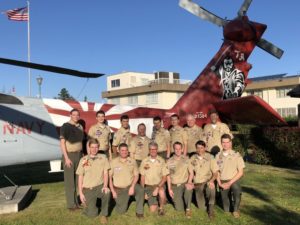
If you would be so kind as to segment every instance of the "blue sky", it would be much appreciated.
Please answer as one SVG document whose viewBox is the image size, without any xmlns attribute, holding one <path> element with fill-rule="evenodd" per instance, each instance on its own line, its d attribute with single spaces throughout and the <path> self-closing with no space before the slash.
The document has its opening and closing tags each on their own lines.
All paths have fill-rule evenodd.
<svg viewBox="0 0 300 225">
<path fill-rule="evenodd" d="M 178 0 L 127 0 L 115 1 L 93 0 L 86 1 L 38 0 L 30 0 L 31 28 L 31 61 L 33 62 L 64 67 L 83 71 L 104 73 L 108 75 L 119 73 L 123 71 L 134 71 L 139 72 L 170 71 L 179 72 L 182 79 L 194 80 L 218 50 L 222 42 L 222 29 L 198 18 L 178 6 Z M 286 51 L 280 61 L 257 47 L 247 61 L 254 66 L 250 72 L 249 77 L 286 73 L 293 75 L 300 73 L 299 53 L 300 49 L 300 15 L 298 11 L 300 7 L 300 0 L 253 0 L 248 12 L 249 18 L 254 21 L 267 24 L 268 28 L 263 37 Z M 87 96 L 89 101 L 104 102 L 101 98 L 101 92 L 106 90 L 106 76 L 89 80 L 40 71 L 32 69 L 32 96 L 36 96 L 38 92 L 36 77 L 40 74 L 44 79 L 42 90 L 43 97 L 51 98 L 57 95 L 62 88 L 67 88 L 72 95 L 80 100 Z M 19 22 L 9 21 L 5 15 L 0 15 L 1 42 L 0 47 L 0 57 L 27 61 L 27 22 Z M 15 85 L 17 95 L 28 96 L 28 82 L 27 69 L 4 65 L 0 65 L 1 80 L 0 85 L 0 91 L 8 91 Z M 243 0 L 193 0 L 223 18 L 231 19 L 235 17 Z M 0 5 L 0 11 L 26 6 L 26 0 L 1 0 Z M 85 87 L 80 95 L 81 89 Z"/>
</svg>

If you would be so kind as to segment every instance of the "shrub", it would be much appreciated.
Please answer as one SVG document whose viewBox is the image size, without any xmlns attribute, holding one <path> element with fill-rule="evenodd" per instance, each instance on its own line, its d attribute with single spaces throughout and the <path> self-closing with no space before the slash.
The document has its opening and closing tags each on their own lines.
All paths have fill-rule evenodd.
<svg viewBox="0 0 300 225">
<path fill-rule="evenodd" d="M 272 160 L 272 165 L 292 167 L 293 166 L 300 166 L 300 128 L 296 127 L 267 127 L 263 128 L 259 128 L 253 129 L 256 137 L 256 143 L 258 143 L 269 153 Z M 256 135 L 260 133 L 262 135 Z"/>
</svg>

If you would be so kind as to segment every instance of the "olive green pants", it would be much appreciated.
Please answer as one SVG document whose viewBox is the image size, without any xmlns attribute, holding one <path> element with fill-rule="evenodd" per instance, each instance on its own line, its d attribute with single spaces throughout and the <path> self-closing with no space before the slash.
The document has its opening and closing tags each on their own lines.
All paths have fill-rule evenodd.
<svg viewBox="0 0 300 225">
<path fill-rule="evenodd" d="M 193 190 L 187 190 L 185 186 L 185 184 L 175 185 L 172 184 L 172 188 L 174 195 L 173 199 L 174 205 L 176 210 L 180 211 L 184 211 L 186 206 L 186 209 L 190 209 L 191 207 L 192 196 Z"/>
<path fill-rule="evenodd" d="M 64 179 L 65 193 L 66 196 L 67 208 L 73 208 L 77 206 L 78 205 L 77 194 L 77 181 L 78 175 L 77 177 L 76 172 L 82 153 L 80 152 L 67 152 L 68 156 L 72 162 L 72 164 L 70 168 L 65 166 L 65 161 L 63 156 Z"/>
<path fill-rule="evenodd" d="M 198 184 L 195 184 L 195 192 L 196 200 L 198 207 L 198 208 L 202 209 L 206 209 L 206 200 L 208 201 L 207 203 L 212 206 L 215 204 L 215 200 L 216 192 L 215 188 L 211 189 L 211 187 L 210 189 L 206 182 Z"/>
<path fill-rule="evenodd" d="M 236 182 L 232 184 L 230 188 L 226 190 L 221 189 L 221 195 L 223 206 L 223 208 L 225 212 L 229 212 L 230 210 L 230 205 L 234 206 L 233 207 L 233 211 L 235 212 L 239 210 L 239 206 L 240 206 L 242 190 L 241 187 L 240 180 L 237 180 Z M 225 183 L 229 181 L 230 180 L 225 180 L 220 182 Z M 231 202 L 231 195 L 233 198 L 233 202 Z"/>
<path fill-rule="evenodd" d="M 117 213 L 122 214 L 123 214 L 127 211 L 128 207 L 128 204 L 130 196 L 129 197 L 128 192 L 130 187 L 124 188 L 116 188 L 117 187 L 114 188 L 117 194 L 117 198 L 115 200 L 116 204 L 115 208 Z M 136 213 L 141 214 L 145 213 L 144 212 L 144 189 L 138 184 L 136 184 L 135 187 L 134 194 L 136 202 Z"/>
<path fill-rule="evenodd" d="M 94 217 L 98 216 L 98 208 L 96 204 L 97 203 L 97 199 L 100 198 L 101 200 L 101 209 L 100 216 L 108 216 L 108 209 L 110 197 L 111 193 L 110 192 L 106 194 L 102 192 L 103 184 L 99 186 L 97 186 L 91 189 L 87 188 L 83 188 L 83 193 L 86 199 L 86 206 L 84 207 L 83 214 L 84 214 L 89 217 Z"/>
<path fill-rule="evenodd" d="M 159 156 L 166 160 L 167 160 L 167 151 L 162 151 L 157 153 L 158 155 Z"/>
<path fill-rule="evenodd" d="M 136 161 L 138 168 L 140 167 L 142 160 L 136 160 Z"/>
<path fill-rule="evenodd" d="M 159 194 L 156 196 L 154 196 L 152 195 L 154 190 L 157 186 L 155 185 L 151 186 L 147 185 L 146 184 L 144 188 L 144 192 L 147 196 L 148 198 L 147 202 L 148 200 L 148 204 L 149 206 L 154 205 L 158 205 L 158 202 Z"/>
</svg>

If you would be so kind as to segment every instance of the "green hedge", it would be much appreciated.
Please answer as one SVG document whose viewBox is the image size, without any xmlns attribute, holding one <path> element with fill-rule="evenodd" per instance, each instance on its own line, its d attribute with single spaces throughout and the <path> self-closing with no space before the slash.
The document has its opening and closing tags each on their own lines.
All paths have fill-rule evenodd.
<svg viewBox="0 0 300 225">
<path fill-rule="evenodd" d="M 293 167 L 300 167 L 300 128 L 296 127 L 257 127 L 253 126 L 237 125 L 238 134 L 234 137 L 234 148 L 243 154 L 246 160 L 252 162 L 260 164 L 271 164 L 276 166 Z"/>
</svg>

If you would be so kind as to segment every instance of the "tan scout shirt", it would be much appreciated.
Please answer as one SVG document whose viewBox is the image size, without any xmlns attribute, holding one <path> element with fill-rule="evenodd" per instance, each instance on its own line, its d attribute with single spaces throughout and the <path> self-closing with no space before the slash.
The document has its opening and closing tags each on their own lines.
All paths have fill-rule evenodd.
<svg viewBox="0 0 300 225">
<path fill-rule="evenodd" d="M 153 141 L 157 143 L 158 145 L 158 152 L 163 152 L 167 150 L 168 146 L 169 143 L 170 145 L 170 135 L 169 131 L 161 127 L 159 130 L 155 130 L 152 135 L 153 139 Z"/>
<path fill-rule="evenodd" d="M 212 124 L 207 124 L 204 128 L 204 141 L 205 141 L 207 145 L 207 149 L 210 153 L 211 149 L 215 146 L 217 146 L 221 149 L 220 150 L 222 149 L 221 142 L 221 136 L 224 134 L 230 134 L 232 138 L 233 136 L 230 131 L 229 127 L 225 124 L 220 122 L 217 122 L 215 128 L 213 128 Z"/>
<path fill-rule="evenodd" d="M 128 158 L 124 160 L 119 157 L 118 157 L 114 159 L 113 159 L 110 164 L 111 169 L 110 169 L 109 173 L 113 180 L 113 185 L 116 187 L 121 188 L 125 188 L 131 185 L 135 175 L 136 176 L 139 175 L 138 167 L 137 166 L 136 161 L 132 159 L 129 156 Z"/>
<path fill-rule="evenodd" d="M 65 123 L 63 125 L 60 129 L 60 139 L 65 139 L 66 147 L 66 151 L 69 152 L 80 152 L 82 149 L 82 143 L 84 136 L 83 128 L 80 124 L 76 124 L 76 125 L 69 122 Z"/>
<path fill-rule="evenodd" d="M 132 158 L 136 160 L 142 160 L 148 156 L 149 152 L 149 147 L 150 139 L 146 136 L 143 137 L 138 135 L 136 136 L 130 140 L 129 148 L 129 152 L 130 152 Z"/>
<path fill-rule="evenodd" d="M 108 161 L 106 157 L 99 154 L 97 154 L 95 158 L 91 158 L 89 155 L 82 157 L 79 163 L 76 173 L 78 175 L 82 175 L 83 177 L 83 187 L 86 188 L 91 188 L 103 184 L 103 174 L 106 170 L 107 173 L 110 168 L 109 162 Z"/>
<path fill-rule="evenodd" d="M 115 146 L 119 146 L 119 144 L 124 143 L 126 143 L 128 145 L 130 141 L 131 136 L 130 129 L 126 129 L 122 127 L 114 134 L 113 142 L 112 145 Z"/>
<path fill-rule="evenodd" d="M 141 164 L 139 169 L 141 175 L 145 176 L 145 184 L 148 185 L 158 185 L 160 182 L 163 176 L 167 176 L 169 173 L 165 162 L 163 158 L 159 156 L 156 157 L 156 159 L 152 160 L 150 156 L 149 156 L 143 160 Z"/>
<path fill-rule="evenodd" d="M 215 174 L 218 170 L 218 167 L 216 161 L 210 154 L 206 153 L 205 153 L 203 157 L 198 155 L 198 154 L 192 156 L 190 160 L 190 165 L 195 174 L 194 177 L 194 183 L 201 183 L 208 182 L 212 177 L 214 172 Z"/>
<path fill-rule="evenodd" d="M 174 129 L 174 127 L 170 129 L 170 130 L 171 144 L 170 149 L 171 147 L 171 152 L 174 152 L 173 145 L 175 142 L 179 142 L 183 144 L 183 146 L 186 141 L 187 143 L 187 139 L 188 139 L 186 131 L 182 127 L 178 126 L 176 127 Z"/>
<path fill-rule="evenodd" d="M 175 156 L 172 156 L 167 162 L 167 167 L 169 170 L 171 181 L 172 184 L 180 184 L 187 183 L 189 175 L 189 158 L 187 157 L 182 156 L 179 160 L 176 160 Z"/>
<path fill-rule="evenodd" d="M 202 140 L 203 140 L 203 132 L 202 128 L 196 125 L 192 126 L 194 127 L 186 127 L 184 128 L 187 134 L 188 139 L 187 140 L 187 149 L 188 153 L 191 153 L 196 151 L 196 149 L 195 145 L 197 141 Z"/>
<path fill-rule="evenodd" d="M 109 144 L 110 134 L 111 134 L 109 126 L 105 125 L 106 124 L 101 125 L 97 123 L 90 127 L 88 134 L 88 136 L 92 138 L 96 138 L 98 140 L 99 144 L 99 150 L 107 151 L 109 148 Z"/>
<path fill-rule="evenodd" d="M 224 152 L 222 151 L 217 154 L 216 158 L 217 164 L 219 168 L 220 174 L 220 179 L 223 180 L 231 180 L 241 169 L 245 168 L 245 164 L 243 159 L 239 152 L 236 152 L 232 150 L 228 150 L 228 155 L 224 155 Z"/>
</svg>

